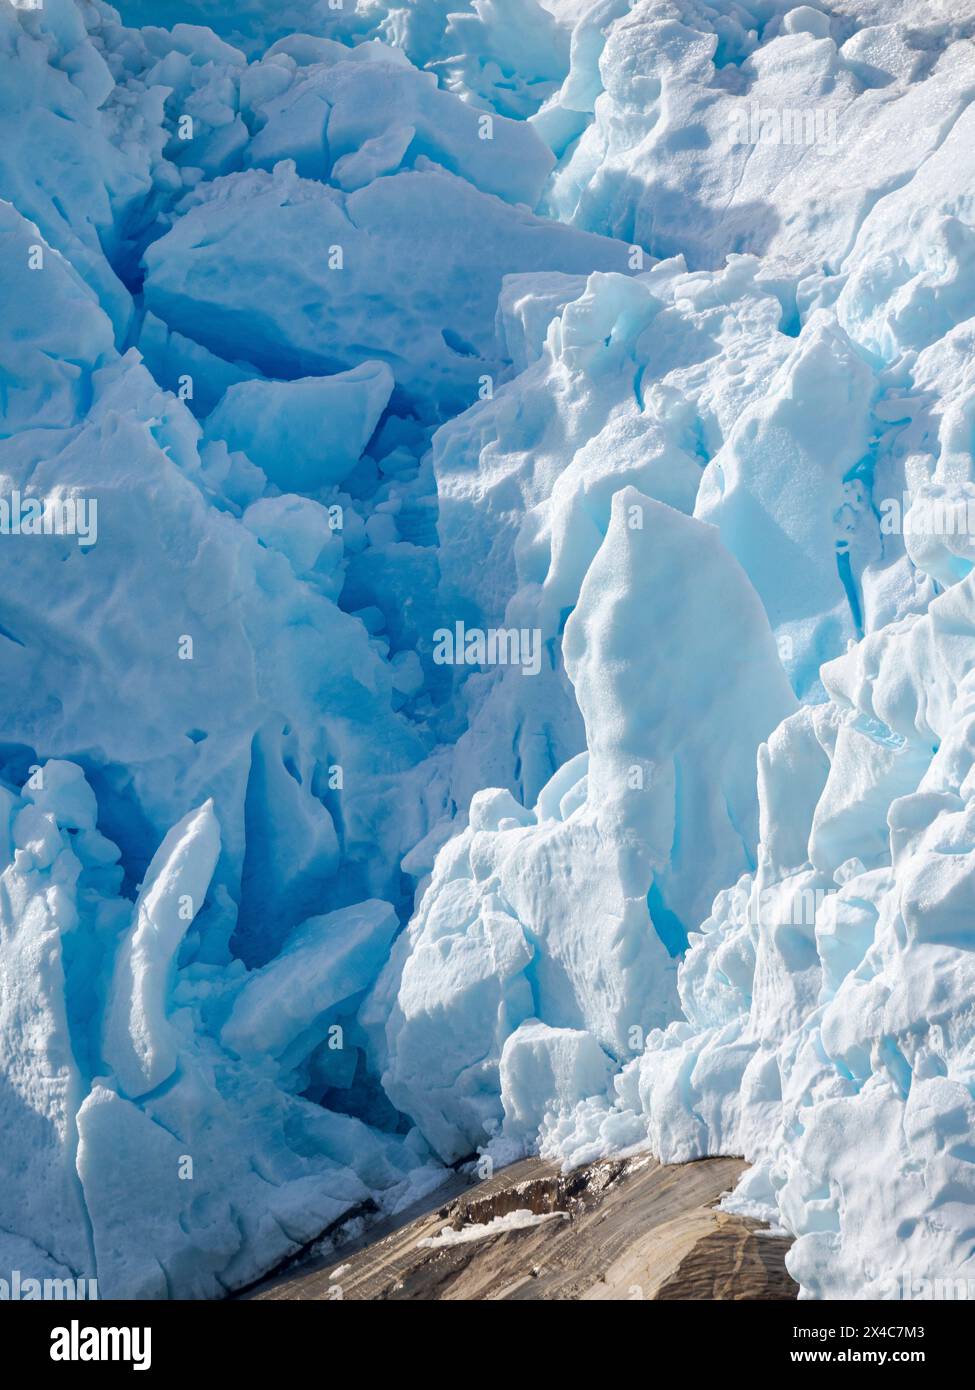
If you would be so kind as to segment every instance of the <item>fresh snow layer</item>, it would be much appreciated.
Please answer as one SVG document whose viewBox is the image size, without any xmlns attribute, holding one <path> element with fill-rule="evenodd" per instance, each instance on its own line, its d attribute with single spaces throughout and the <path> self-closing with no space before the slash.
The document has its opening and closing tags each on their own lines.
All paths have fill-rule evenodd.
<svg viewBox="0 0 975 1390">
<path fill-rule="evenodd" d="M 31 1277 L 96 1277 L 102 1297 L 221 1297 L 365 1211 L 402 1211 L 480 1149 L 499 1161 L 535 1151 L 568 1164 L 648 1148 L 665 1162 L 735 1152 L 753 1165 L 728 1202 L 795 1237 L 788 1264 L 805 1297 L 902 1298 L 920 1278 L 973 1278 L 975 1000 L 975 51 L 972 0 L 347 0 L 129 0 L 118 13 L 100 0 L 0 1 L 0 1126 L 0 1267 Z"/>
</svg>

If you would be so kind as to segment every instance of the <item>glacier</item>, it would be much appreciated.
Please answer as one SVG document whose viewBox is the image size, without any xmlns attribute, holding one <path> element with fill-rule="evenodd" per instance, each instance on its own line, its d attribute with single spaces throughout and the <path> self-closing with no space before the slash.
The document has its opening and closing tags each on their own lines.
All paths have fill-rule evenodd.
<svg viewBox="0 0 975 1390">
<path fill-rule="evenodd" d="M 466 1165 L 540 1154 L 569 1166 L 640 1148 L 670 1162 L 735 1153 L 751 1165 L 727 1204 L 794 1237 L 787 1263 L 805 1298 L 901 1299 L 921 1280 L 975 1278 L 970 1229 L 975 1177 L 975 199 L 968 183 L 975 117 L 975 2 L 951 0 L 242 0 L 0 0 L 0 1173 L 0 1266 L 37 1278 L 95 1278 L 103 1298 L 216 1298 L 245 1287 L 352 1216 L 401 1211 Z"/>
</svg>

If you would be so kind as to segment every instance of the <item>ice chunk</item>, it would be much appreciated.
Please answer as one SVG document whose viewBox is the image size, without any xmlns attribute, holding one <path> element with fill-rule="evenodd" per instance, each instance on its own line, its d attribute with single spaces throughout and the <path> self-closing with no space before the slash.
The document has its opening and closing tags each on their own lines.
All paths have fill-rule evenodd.
<svg viewBox="0 0 975 1390">
<path fill-rule="evenodd" d="M 519 922 L 491 895 L 484 900 L 467 878 L 448 878 L 438 858 L 438 869 L 445 879 L 441 891 L 435 877 L 420 921 L 411 930 L 410 952 L 396 970 L 397 956 L 392 959 L 395 999 L 385 1028 L 388 1053 L 382 1084 L 395 1105 L 411 1115 L 435 1150 L 448 1162 L 469 1155 L 501 1118 L 498 1071 L 501 1049 L 508 1034 L 532 1013 L 532 992 L 524 972 L 534 953 Z"/>
<path fill-rule="evenodd" d="M 231 385 L 207 421 L 207 437 L 224 440 L 231 449 L 241 450 L 262 469 L 270 481 L 287 492 L 316 492 L 342 482 L 354 467 L 374 431 L 393 389 L 393 375 L 384 362 L 365 362 L 350 371 L 329 377 L 310 377 L 288 382 L 248 382 Z"/>
<path fill-rule="evenodd" d="M 636 843 L 619 867 L 625 896 L 634 895 L 635 883 L 657 884 L 659 908 L 688 926 L 704 916 L 718 882 L 733 880 L 749 863 L 759 834 L 753 776 L 758 746 L 794 706 L 757 596 L 712 529 L 626 487 L 614 496 L 610 531 L 584 581 L 579 604 L 565 628 L 566 663 L 586 722 L 588 747 L 588 804 L 612 815 L 612 809 L 636 831 Z M 726 616 L 714 626 L 705 649 L 689 661 L 684 635 L 715 619 L 720 608 Z M 721 713 L 723 707 L 736 709 L 734 739 Z"/>
<path fill-rule="evenodd" d="M 291 86 L 282 94 L 260 104 L 260 113 L 263 125 L 246 147 L 246 164 L 250 167 L 270 169 L 283 158 L 292 159 L 299 174 L 304 178 L 321 179 L 327 178 L 329 166 L 329 152 L 326 132 L 332 109 L 326 92 L 314 83 L 305 81 Z"/>
<path fill-rule="evenodd" d="M 366 185 L 374 179 L 395 172 L 401 165 L 404 157 L 416 134 L 416 128 L 411 125 L 393 125 L 381 133 L 366 140 L 356 149 L 341 156 L 336 160 L 332 173 L 332 181 L 344 191 L 351 192 Z"/>
<path fill-rule="evenodd" d="M 251 504 L 243 515 L 243 524 L 267 546 L 286 556 L 295 575 L 319 584 L 330 597 L 337 599 L 342 583 L 343 542 L 341 532 L 333 523 L 336 515 L 312 499 L 287 494 L 281 497 L 263 498 Z"/>
<path fill-rule="evenodd" d="M 29 807 L 43 824 L 24 836 L 24 807 L 7 789 L 0 789 L 0 853 L 2 857 L 0 911 L 0 1120 L 4 1134 L 3 1182 L 0 1186 L 0 1248 L 5 1268 L 22 1268 L 26 1277 L 93 1276 L 95 1272 L 81 1191 L 74 1168 L 77 1109 L 84 1095 L 84 1084 L 72 1040 L 67 1003 L 64 935 L 79 925 L 73 889 L 82 869 L 66 834 L 61 834 L 48 799 Z M 26 844 L 40 832 L 52 841 L 51 852 L 38 856 Z M 16 848 L 10 836 L 13 816 L 21 823 L 24 846 Z"/>
<path fill-rule="evenodd" d="M 438 86 L 432 75 L 421 75 L 411 68 L 387 64 L 368 68 L 362 63 L 346 63 L 330 73 L 326 88 L 332 108 L 328 126 L 329 149 L 336 160 L 354 160 L 361 173 L 350 185 L 362 187 L 361 169 L 376 157 L 376 142 L 381 140 L 389 160 L 389 142 L 401 143 L 404 131 L 412 131 L 401 153 L 411 150 L 412 162 L 425 158 L 457 174 L 476 187 L 516 204 L 536 206 L 554 159 L 530 126 L 498 115 L 487 115 Z M 347 163 L 341 186 L 349 188 Z M 381 174 L 398 167 L 390 162 Z"/>
<path fill-rule="evenodd" d="M 727 442 L 705 469 L 694 515 L 718 527 L 727 546 L 742 564 L 762 598 L 780 642 L 784 663 L 800 696 L 816 691 L 820 664 L 843 651 L 862 623 L 859 602 L 837 521 L 844 502 L 843 482 L 867 451 L 872 376 L 843 334 L 827 324 L 811 323 L 764 399 L 742 414 Z"/>
<path fill-rule="evenodd" d="M 210 801 L 174 826 L 153 859 L 135 908 L 133 923 L 119 950 L 107 1006 L 102 1052 L 124 1092 L 133 1099 L 157 1088 L 174 1072 L 179 1045 L 165 1015 L 177 948 L 204 901 L 220 850 L 220 834 Z"/>
<path fill-rule="evenodd" d="M 603 1094 L 615 1066 L 590 1033 L 564 1028 L 551 1028 L 535 1018 L 524 1022 L 506 1041 L 500 1060 L 501 1096 L 505 1114 L 504 1131 L 506 1137 L 534 1140 L 547 1113 L 564 1111 L 590 1096 Z"/>
<path fill-rule="evenodd" d="M 270 376 L 293 377 L 335 372 L 374 357 L 389 363 L 400 391 L 422 409 L 460 410 L 477 398 L 480 377 L 498 378 L 502 367 L 494 342 L 494 317 L 503 275 L 540 268 L 575 273 L 626 267 L 626 246 L 543 221 L 481 192 L 459 177 L 432 166 L 381 178 L 348 195 L 298 178 L 293 166 L 283 162 L 272 174 L 255 171 L 216 181 L 198 190 L 170 232 L 147 249 L 146 297 L 149 308 L 167 324 L 230 360 L 240 355 L 240 334 L 248 338 L 247 358 Z M 258 274 L 264 286 L 260 304 L 254 303 L 249 288 Z M 476 243 L 462 231 L 475 223 L 483 230 Z M 369 288 L 381 282 L 385 288 L 380 301 Z"/>
<path fill-rule="evenodd" d="M 68 261 L 47 244 L 37 227 L 7 203 L 0 202 L 0 294 L 5 306 L 4 332 L 0 338 L 0 365 L 5 380 L 0 406 L 0 434 L 4 437 L 28 426 L 66 428 L 75 422 L 91 389 L 91 373 L 113 355 L 113 327 L 99 306 L 96 297 Z"/>
<path fill-rule="evenodd" d="M 221 1033 L 222 1042 L 239 1056 L 269 1055 L 282 1060 L 297 1041 L 309 1053 L 326 1032 L 334 1006 L 366 989 L 379 973 L 399 924 L 392 905 L 378 901 L 368 901 L 305 922 L 289 936 L 275 960 L 248 978 Z"/>
</svg>

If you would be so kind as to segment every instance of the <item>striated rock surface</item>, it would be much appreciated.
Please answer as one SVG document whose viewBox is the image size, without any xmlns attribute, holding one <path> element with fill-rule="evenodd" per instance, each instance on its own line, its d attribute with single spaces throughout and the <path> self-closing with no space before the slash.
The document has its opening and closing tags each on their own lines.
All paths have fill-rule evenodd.
<svg viewBox="0 0 975 1390">
<path fill-rule="evenodd" d="M 799 1289 L 784 1268 L 790 1239 L 768 1233 L 757 1221 L 715 1209 L 715 1204 L 736 1182 L 746 1165 L 738 1158 L 721 1158 L 664 1166 L 648 1156 L 602 1160 L 564 1175 L 555 1164 L 531 1158 L 507 1167 L 488 1180 L 441 1198 L 439 1205 L 401 1214 L 398 1224 L 374 1225 L 366 1234 L 300 1266 L 295 1266 L 241 1296 L 265 1300 L 694 1300 L 795 1299 Z"/>
</svg>

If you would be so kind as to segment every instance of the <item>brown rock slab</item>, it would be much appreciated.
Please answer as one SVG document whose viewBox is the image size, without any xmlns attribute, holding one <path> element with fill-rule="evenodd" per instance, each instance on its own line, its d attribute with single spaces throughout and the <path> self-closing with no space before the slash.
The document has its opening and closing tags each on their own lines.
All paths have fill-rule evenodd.
<svg viewBox="0 0 975 1390">
<path fill-rule="evenodd" d="M 434 1195 L 435 1205 L 372 1228 L 365 1239 L 324 1260 L 295 1267 L 240 1296 L 259 1299 L 439 1301 L 444 1300 L 794 1300 L 799 1289 L 784 1269 L 789 1240 L 765 1233 L 759 1223 L 714 1209 L 717 1202 L 735 1183 L 747 1165 L 734 1157 L 667 1166 L 645 1157 L 599 1161 L 566 1175 L 554 1164 L 531 1158 L 500 1171 L 492 1178 L 457 1193 L 455 1186 Z"/>
</svg>

